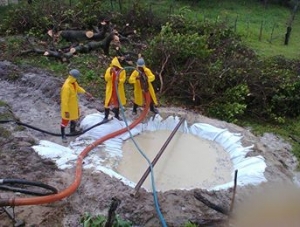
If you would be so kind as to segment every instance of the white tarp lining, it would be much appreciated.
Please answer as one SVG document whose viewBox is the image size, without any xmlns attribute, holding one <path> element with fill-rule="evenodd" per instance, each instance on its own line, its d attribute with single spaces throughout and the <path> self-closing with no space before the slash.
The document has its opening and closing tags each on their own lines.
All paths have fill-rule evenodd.
<svg viewBox="0 0 300 227">
<path fill-rule="evenodd" d="M 242 136 L 236 133 L 232 133 L 225 129 L 218 128 L 208 124 L 202 123 L 195 123 L 189 127 L 186 121 L 180 126 L 179 131 L 186 133 L 190 133 L 205 139 L 217 142 L 229 153 L 234 169 L 231 182 L 213 187 L 211 190 L 216 190 L 225 189 L 233 186 L 234 171 L 238 169 L 237 185 L 242 186 L 250 184 L 256 185 L 267 181 L 264 175 L 266 165 L 263 156 L 246 157 L 247 153 L 252 150 L 253 146 L 247 147 L 243 147 L 241 141 Z M 106 135 L 122 128 L 126 127 L 124 122 L 114 119 L 106 124 L 96 127 L 77 138 L 66 147 L 60 145 L 49 141 L 41 140 L 39 145 L 33 146 L 34 150 L 42 157 L 49 158 L 55 161 L 60 169 L 70 168 L 75 166 L 77 157 L 84 148 L 96 140 Z M 105 141 L 104 144 L 97 147 L 85 158 L 84 168 L 92 168 L 96 171 L 100 171 L 117 178 L 129 186 L 134 187 L 136 183 L 130 181 L 113 170 L 117 159 L 122 157 L 122 145 L 124 141 L 130 138 L 130 134 L 127 132 L 112 139 Z M 145 131 L 168 130 L 173 130 L 181 119 L 173 116 L 164 119 L 158 114 L 154 119 L 150 119 L 145 123 L 141 123 L 131 130 L 132 135 L 136 135 Z M 84 130 L 103 120 L 104 115 L 100 113 L 87 115 L 82 121 L 80 127 Z M 97 155 L 97 149 L 105 149 L 104 155 Z"/>
</svg>

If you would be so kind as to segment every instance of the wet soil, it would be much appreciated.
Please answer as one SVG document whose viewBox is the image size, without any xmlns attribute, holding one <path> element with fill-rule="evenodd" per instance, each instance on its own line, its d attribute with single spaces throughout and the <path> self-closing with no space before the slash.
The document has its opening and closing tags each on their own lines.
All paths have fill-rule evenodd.
<svg viewBox="0 0 300 227">
<path fill-rule="evenodd" d="M 161 226 L 154 204 L 152 194 L 142 189 L 137 197 L 132 197 L 132 188 L 123 184 L 122 182 L 103 173 L 95 172 L 91 170 L 84 170 L 82 181 L 77 191 L 71 196 L 60 201 L 44 205 L 24 206 L 18 206 L 13 209 L 17 219 L 25 220 L 26 226 L 53 227 L 68 226 L 72 227 L 81 226 L 80 218 L 86 211 L 94 215 L 102 214 L 106 215 L 113 196 L 120 199 L 121 203 L 117 210 L 119 217 L 129 220 L 137 226 L 148 226 L 152 227 Z M 0 99 L 9 105 L 0 107 L 0 114 L 9 117 L 13 115 L 18 119 L 23 122 L 48 131 L 59 133 L 60 114 L 59 99 L 59 94 L 63 79 L 43 70 L 30 67 L 22 67 L 3 61 L 0 65 Z M 0 145 L 0 178 L 12 178 L 25 179 L 33 181 L 40 181 L 62 190 L 71 184 L 73 180 L 75 169 L 61 170 L 50 160 L 44 159 L 37 155 L 31 147 L 41 139 L 61 143 L 61 138 L 43 133 L 11 123 L 1 124 Z M 250 130 L 226 122 L 208 118 L 200 114 L 184 109 L 172 107 L 159 107 L 162 116 L 174 115 L 185 116 L 189 123 L 200 122 L 207 123 L 222 128 L 226 128 L 230 131 L 243 134 L 242 142 L 246 146 L 254 144 L 254 150 L 247 155 L 251 156 L 260 155 L 265 157 L 267 166 L 265 174 L 269 184 L 275 182 L 293 183 L 295 175 L 294 171 L 298 163 L 296 159 L 291 153 L 291 146 L 279 137 L 269 133 L 259 137 L 254 136 Z M 225 216 L 208 207 L 194 197 L 195 192 L 200 193 L 214 203 L 229 208 L 232 194 L 232 190 L 210 192 L 199 189 L 191 190 L 173 190 L 158 193 L 158 198 L 161 210 L 168 225 L 176 227 L 183 226 L 188 220 L 215 219 L 226 218 Z M 80 97 L 82 116 L 93 112 L 102 105 L 100 100 L 91 103 L 84 97 Z M 256 190 L 257 186 L 249 186 L 245 187 L 237 187 L 236 202 L 241 203 L 245 197 Z M 0 226 L 13 226 L 11 221 L 5 213 L 0 208 Z M 12 197 L 12 193 L 5 191 L 0 191 L 0 198 Z M 25 196 L 16 194 L 13 196 Z"/>
</svg>

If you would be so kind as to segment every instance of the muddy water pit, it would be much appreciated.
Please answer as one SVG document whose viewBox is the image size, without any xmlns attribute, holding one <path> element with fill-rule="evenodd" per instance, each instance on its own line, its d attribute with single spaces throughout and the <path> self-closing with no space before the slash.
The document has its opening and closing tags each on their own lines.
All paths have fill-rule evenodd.
<svg viewBox="0 0 300 227">
<path fill-rule="evenodd" d="M 208 189 L 221 184 L 224 184 L 232 180 L 231 174 L 233 171 L 233 165 L 228 154 L 223 147 L 215 142 L 204 139 L 198 136 L 178 131 L 174 136 L 153 168 L 156 190 L 162 191 L 166 191 L 174 189 L 186 189 L 201 188 Z M 169 130 L 159 130 L 157 131 L 146 131 L 134 137 L 134 141 L 130 139 L 124 142 L 122 149 L 123 151 L 123 156 L 116 169 L 117 172 L 131 181 L 137 183 L 150 165 L 140 152 L 142 151 L 151 162 L 160 150 L 171 133 Z M 153 191 L 150 173 L 142 187 L 149 191 Z"/>
</svg>

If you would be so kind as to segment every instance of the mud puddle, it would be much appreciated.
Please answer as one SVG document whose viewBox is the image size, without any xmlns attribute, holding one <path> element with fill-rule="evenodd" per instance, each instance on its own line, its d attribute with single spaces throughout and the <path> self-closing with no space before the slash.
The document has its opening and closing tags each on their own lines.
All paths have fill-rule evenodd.
<svg viewBox="0 0 300 227">
<path fill-rule="evenodd" d="M 156 189 L 162 191 L 166 191 L 174 189 L 210 188 L 230 181 L 233 168 L 229 155 L 221 146 L 216 143 L 191 134 L 177 132 L 171 141 L 168 145 L 160 158 L 154 168 L 155 181 Z M 148 167 L 149 165 L 147 161 L 140 152 L 141 150 L 151 162 L 159 152 L 169 136 L 171 132 L 167 130 L 159 130 L 161 131 L 149 132 L 149 131 L 134 137 L 135 142 L 128 140 L 123 144 L 123 157 L 117 167 L 117 172 L 134 182 L 137 183 Z M 142 186 L 149 191 L 152 191 L 151 175 L 149 175 Z"/>
</svg>

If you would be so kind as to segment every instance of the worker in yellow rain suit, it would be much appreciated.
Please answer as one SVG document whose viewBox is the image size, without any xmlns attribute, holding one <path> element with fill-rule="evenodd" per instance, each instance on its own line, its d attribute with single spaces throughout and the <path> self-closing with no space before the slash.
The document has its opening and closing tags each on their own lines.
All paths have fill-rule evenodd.
<svg viewBox="0 0 300 227">
<path fill-rule="evenodd" d="M 61 115 L 62 119 L 61 124 L 61 133 L 63 142 L 67 142 L 67 139 L 65 133 L 65 126 L 66 128 L 68 124 L 70 121 L 70 133 L 75 133 L 76 124 L 76 120 L 78 120 L 80 115 L 79 108 L 78 95 L 76 94 L 81 93 L 87 94 L 85 95 L 93 100 L 93 98 L 91 94 L 87 92 L 78 84 L 77 80 L 80 76 L 80 72 L 76 69 L 73 69 L 69 71 L 69 73 L 68 77 L 65 81 L 61 89 Z"/>
<path fill-rule="evenodd" d="M 106 82 L 105 105 L 104 103 L 105 112 L 105 116 L 103 120 L 104 122 L 108 121 L 108 118 L 110 110 L 110 105 L 114 108 L 111 110 L 115 113 L 115 118 L 122 120 L 119 115 L 119 106 L 118 93 L 119 95 L 120 101 L 122 105 L 126 105 L 126 99 L 124 87 L 124 83 L 126 79 L 126 73 L 119 62 L 118 58 L 114 57 L 110 65 L 106 70 L 104 78 Z M 115 87 L 117 82 L 118 95 Z"/>
<path fill-rule="evenodd" d="M 137 69 L 134 70 L 130 76 L 128 82 L 134 85 L 134 94 L 133 115 L 137 114 L 137 108 L 138 106 L 142 106 L 144 102 L 142 91 L 144 90 L 144 91 L 148 90 L 150 93 L 151 98 L 150 109 L 154 114 L 158 114 L 158 110 L 153 106 L 158 104 L 155 92 L 151 82 L 155 81 L 155 76 L 150 69 L 145 66 L 145 62 L 143 58 L 139 58 L 137 61 Z"/>
</svg>

